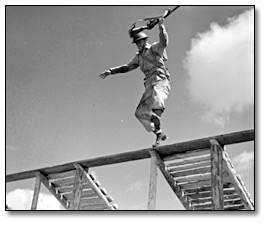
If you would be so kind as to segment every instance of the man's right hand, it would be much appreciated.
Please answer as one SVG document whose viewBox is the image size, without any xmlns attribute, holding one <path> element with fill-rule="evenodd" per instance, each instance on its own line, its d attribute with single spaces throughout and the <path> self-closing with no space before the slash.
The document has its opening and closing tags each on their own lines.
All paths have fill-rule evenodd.
<svg viewBox="0 0 270 226">
<path fill-rule="evenodd" d="M 111 71 L 110 70 L 106 70 L 100 74 L 99 77 L 103 79 L 107 77 L 109 75 L 111 75 Z"/>
</svg>

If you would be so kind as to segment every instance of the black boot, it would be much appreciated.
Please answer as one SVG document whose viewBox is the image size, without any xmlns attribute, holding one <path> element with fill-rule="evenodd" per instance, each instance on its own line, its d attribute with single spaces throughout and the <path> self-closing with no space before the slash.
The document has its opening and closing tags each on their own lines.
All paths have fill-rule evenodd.
<svg viewBox="0 0 270 226">
<path fill-rule="evenodd" d="M 159 146 L 160 142 L 163 141 L 164 141 L 168 138 L 167 135 L 162 132 L 153 132 L 155 133 L 157 137 L 156 136 L 156 141 L 154 145 L 152 146 L 155 147 Z"/>
</svg>

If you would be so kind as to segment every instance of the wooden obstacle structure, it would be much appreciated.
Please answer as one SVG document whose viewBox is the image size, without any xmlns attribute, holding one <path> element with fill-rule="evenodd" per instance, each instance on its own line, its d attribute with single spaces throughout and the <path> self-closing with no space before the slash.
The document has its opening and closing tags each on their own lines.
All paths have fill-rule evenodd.
<svg viewBox="0 0 270 226">
<path fill-rule="evenodd" d="M 37 206 L 38 196 L 42 182 L 48 189 L 67 210 L 114 210 L 118 209 L 112 198 L 107 193 L 99 184 L 94 176 L 88 172 L 89 168 L 93 167 L 151 158 L 150 178 L 148 202 L 148 210 L 154 210 L 156 201 L 157 171 L 158 167 L 178 198 L 186 210 L 254 210 L 254 204 L 239 175 L 237 175 L 232 163 L 224 149 L 225 145 L 229 145 L 243 142 L 254 141 L 254 130 L 247 130 L 238 132 L 190 141 L 151 148 L 74 162 L 61 165 L 6 175 L 6 183 L 14 181 L 32 178 L 36 178 L 36 182 L 31 209 L 35 210 Z"/>
</svg>

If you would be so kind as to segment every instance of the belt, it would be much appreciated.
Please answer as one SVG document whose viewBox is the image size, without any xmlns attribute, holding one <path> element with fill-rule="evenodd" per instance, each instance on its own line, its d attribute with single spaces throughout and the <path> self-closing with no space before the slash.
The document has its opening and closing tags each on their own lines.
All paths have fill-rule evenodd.
<svg viewBox="0 0 270 226">
<path fill-rule="evenodd" d="M 166 79 L 170 80 L 170 76 L 167 70 L 168 69 L 163 68 L 165 69 L 161 68 L 153 68 L 153 69 L 145 71 L 144 72 L 145 76 L 144 80 L 146 80 L 151 77 L 151 76 L 156 74 L 158 76 L 162 79 L 168 78 Z"/>
</svg>

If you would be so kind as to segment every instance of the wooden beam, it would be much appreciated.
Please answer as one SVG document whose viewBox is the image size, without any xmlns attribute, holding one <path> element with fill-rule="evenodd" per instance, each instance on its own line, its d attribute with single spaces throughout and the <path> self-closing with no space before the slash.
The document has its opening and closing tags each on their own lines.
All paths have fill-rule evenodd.
<svg viewBox="0 0 270 226">
<path fill-rule="evenodd" d="M 74 196 L 73 203 L 73 207 L 72 205 L 73 210 L 79 210 L 81 198 L 83 185 L 83 172 L 81 168 L 77 166 L 79 165 L 78 164 L 74 164 L 75 168 L 77 169 L 76 172 L 74 186 L 74 190 L 73 192 Z"/>
<path fill-rule="evenodd" d="M 178 186 L 176 182 L 172 176 L 171 176 L 167 170 L 165 165 L 163 161 L 160 157 L 158 153 L 156 152 L 152 152 L 152 154 L 156 156 L 157 164 L 157 165 L 165 178 L 172 189 L 178 198 L 179 199 L 186 210 L 191 210 L 193 209 L 191 205 L 187 199 L 187 197 L 185 197 L 183 192 L 180 187 L 181 186 Z"/>
<path fill-rule="evenodd" d="M 153 149 L 151 152 L 150 150 L 151 159 L 150 176 L 149 188 L 148 203 L 148 210 L 155 210 L 156 208 L 156 201 L 157 183 L 157 159 L 155 154 L 153 153 L 155 152 Z"/>
<path fill-rule="evenodd" d="M 210 148 L 211 156 L 211 176 L 212 206 L 212 210 L 223 210 L 224 208 L 223 193 L 223 178 L 222 174 L 223 168 L 222 164 L 223 160 L 223 150 L 219 144 L 215 139 L 210 139 L 211 145 L 211 150 Z"/>
<path fill-rule="evenodd" d="M 41 185 L 41 179 L 38 173 L 37 173 L 36 177 L 36 181 L 34 191 L 32 202 L 31 206 L 31 210 L 36 210 L 37 208 L 38 199 Z"/>
<path fill-rule="evenodd" d="M 254 140 L 254 130 L 248 130 L 244 131 L 221 135 L 205 138 L 189 141 L 173 144 L 168 145 L 160 146 L 156 148 L 162 158 L 166 156 L 175 154 L 179 153 L 183 153 L 195 150 L 200 149 L 210 148 L 210 144 L 209 140 L 214 139 L 218 141 L 220 145 L 227 145 L 237 143 L 250 141 Z M 85 168 L 101 166 L 105 165 L 114 164 L 150 158 L 149 152 L 152 148 L 145 149 L 123 153 L 107 156 L 89 159 L 76 162 Z M 36 172 L 42 172 L 45 176 L 54 173 L 60 173 L 71 170 L 74 170 L 74 165 L 75 161 L 70 163 L 60 165 L 33 170 L 17 173 L 6 175 L 6 182 L 10 182 L 25 179 L 34 178 Z"/>
</svg>

